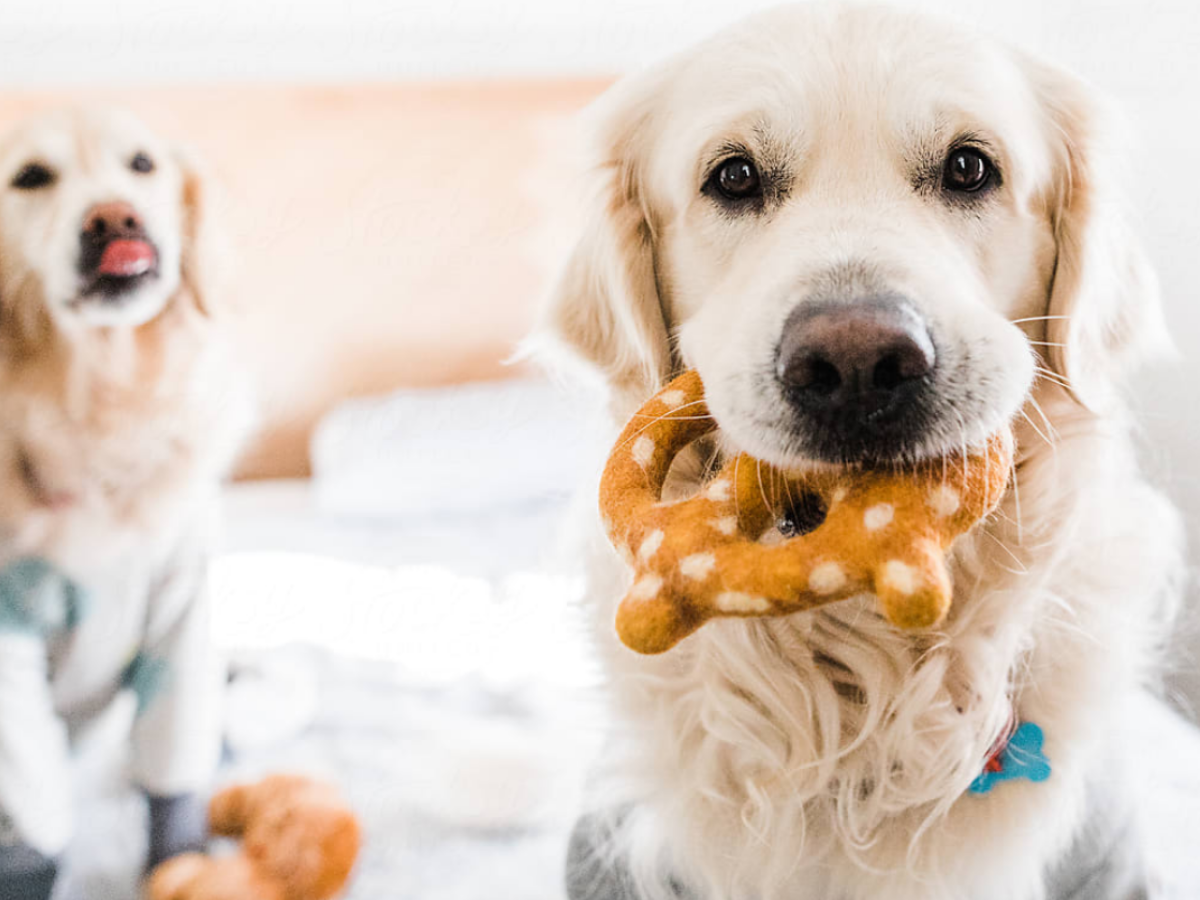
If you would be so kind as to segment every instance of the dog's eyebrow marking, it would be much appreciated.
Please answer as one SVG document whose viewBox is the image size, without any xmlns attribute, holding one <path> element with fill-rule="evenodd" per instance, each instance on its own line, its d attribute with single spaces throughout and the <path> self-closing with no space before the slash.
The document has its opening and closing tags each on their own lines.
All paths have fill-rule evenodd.
<svg viewBox="0 0 1200 900">
<path fill-rule="evenodd" d="M 903 154 L 909 172 L 909 180 L 915 192 L 931 197 L 942 195 L 941 186 L 946 157 L 953 151 L 962 148 L 972 148 L 981 151 L 992 163 L 994 182 L 986 191 L 965 197 L 944 197 L 948 204 L 967 212 L 985 202 L 988 196 L 1005 183 L 1005 168 L 998 142 L 982 130 L 971 128 L 950 129 L 945 117 L 938 117 L 934 127 L 914 142 L 910 151 Z"/>
<path fill-rule="evenodd" d="M 917 190 L 935 190 L 941 181 L 943 163 L 952 151 L 967 146 L 983 152 L 991 161 L 995 170 L 997 186 L 1004 183 L 1004 166 L 1000 144 L 988 132 L 976 127 L 951 127 L 947 116 L 939 115 L 932 126 L 911 142 L 904 154 L 913 187 Z"/>
<path fill-rule="evenodd" d="M 701 177 L 705 180 L 711 175 L 718 165 L 729 159 L 737 157 L 745 157 L 755 161 L 758 155 L 741 142 L 733 140 L 726 140 L 717 145 L 705 154 L 701 168 Z"/>
<path fill-rule="evenodd" d="M 794 181 L 794 151 L 790 151 L 787 143 L 775 139 L 766 123 L 758 122 L 747 129 L 753 140 L 744 140 L 734 137 L 727 138 L 715 144 L 702 155 L 699 169 L 701 189 L 713 178 L 719 166 L 727 160 L 738 157 L 745 157 L 754 163 L 758 170 L 762 187 L 762 199 L 760 203 L 747 206 L 740 210 L 724 209 L 727 215 L 738 217 L 744 213 L 759 213 L 776 206 L 785 199 L 792 189 Z"/>
</svg>

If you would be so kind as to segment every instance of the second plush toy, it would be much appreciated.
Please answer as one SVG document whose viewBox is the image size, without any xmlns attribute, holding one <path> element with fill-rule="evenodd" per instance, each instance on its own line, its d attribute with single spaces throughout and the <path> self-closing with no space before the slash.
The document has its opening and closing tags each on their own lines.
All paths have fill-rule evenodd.
<svg viewBox="0 0 1200 900">
<path fill-rule="evenodd" d="M 273 775 L 255 784 L 234 786 L 221 791 L 212 799 L 209 810 L 210 826 L 215 835 L 242 839 L 239 853 L 223 856 L 188 854 L 164 862 L 153 873 L 147 885 L 147 900 L 328 900 L 341 892 L 351 873 L 360 846 L 360 828 L 355 817 L 331 786 L 301 776 Z"/>
<path fill-rule="evenodd" d="M 678 377 L 643 406 L 625 428 L 611 454 L 601 481 L 600 508 L 611 541 L 634 569 L 634 581 L 618 610 L 617 629 L 624 644 L 641 653 L 663 653 L 713 617 L 779 615 L 805 610 L 867 592 L 878 596 L 884 615 L 899 628 L 930 628 L 941 621 L 950 606 L 951 586 L 945 556 L 952 543 L 995 509 L 1006 490 L 1012 466 L 1011 433 L 1000 433 L 974 452 L 926 461 L 907 469 L 822 470 L 800 474 L 782 473 L 744 454 L 731 459 L 693 498 L 663 503 L 663 485 L 676 456 L 689 444 L 717 428 L 705 404 L 702 380 L 693 370 Z M 798 505 L 822 520 L 812 531 L 780 540 L 776 521 Z"/>
</svg>

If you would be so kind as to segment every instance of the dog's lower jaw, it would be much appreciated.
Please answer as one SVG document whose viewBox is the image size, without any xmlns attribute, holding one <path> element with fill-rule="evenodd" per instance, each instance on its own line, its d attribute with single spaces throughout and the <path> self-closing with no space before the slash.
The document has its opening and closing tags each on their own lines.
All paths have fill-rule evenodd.
<svg viewBox="0 0 1200 900">
<path fill-rule="evenodd" d="M 1157 608 L 1175 565 L 1178 542 L 1171 507 L 1140 481 L 1123 441 L 1084 429 L 1048 451 L 1026 455 L 1017 487 L 994 522 L 956 547 L 958 595 L 943 637 L 923 642 L 895 632 L 875 614 L 870 598 L 787 619 L 714 622 L 661 659 L 634 657 L 611 638 L 612 605 L 625 576 L 609 554 L 597 582 L 599 626 L 617 691 L 618 731 L 629 736 L 604 790 L 608 802 L 633 808 L 616 838 L 646 900 L 670 897 L 668 877 L 688 882 L 704 900 L 763 900 L 801 896 L 822 900 L 1020 900 L 1041 897 L 1044 872 L 1066 851 L 1079 824 L 1091 771 L 1115 751 L 1109 732 L 1122 701 L 1138 689 L 1156 636 Z M 1054 772 L 1046 783 L 1006 783 L 983 797 L 965 793 L 1010 712 L 1042 726 Z"/>
</svg>

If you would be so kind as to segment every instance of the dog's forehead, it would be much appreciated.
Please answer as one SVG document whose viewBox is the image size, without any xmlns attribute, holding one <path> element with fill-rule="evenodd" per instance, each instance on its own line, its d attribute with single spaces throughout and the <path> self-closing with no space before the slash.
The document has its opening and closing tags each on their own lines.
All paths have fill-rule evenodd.
<svg viewBox="0 0 1200 900">
<path fill-rule="evenodd" d="M 668 123 L 659 132 L 674 158 L 746 131 L 773 134 L 798 149 L 837 133 L 843 148 L 892 150 L 936 137 L 940 140 L 981 129 L 1002 142 L 1014 142 L 1016 153 L 1035 153 L 1027 144 L 1036 126 L 1035 96 L 1014 54 L 996 42 L 946 24 L 907 13 L 871 8 L 781 8 L 753 18 L 697 47 L 666 73 L 658 111 Z"/>
<path fill-rule="evenodd" d="M 904 11 L 875 7 L 802 5 L 780 8 L 749 17 L 693 48 L 683 59 L 688 76 L 707 77 L 739 87 L 761 81 L 762 71 L 773 73 L 783 89 L 841 90 L 850 94 L 883 86 L 901 87 L 895 81 L 924 84 L 937 74 L 946 80 L 946 90 L 965 83 L 981 88 L 1010 62 L 1004 46 L 988 36 L 943 20 Z"/>
<path fill-rule="evenodd" d="M 61 111 L 25 120 L 7 134 L 0 145 L 0 158 L 6 167 L 19 167 L 30 161 L 48 162 L 69 159 L 75 152 L 76 140 L 67 115 Z"/>
<path fill-rule="evenodd" d="M 134 115 L 120 110 L 95 107 L 51 111 L 31 118 L 18 125 L 3 141 L 0 157 L 6 167 L 19 167 L 29 161 L 37 161 L 61 167 L 76 165 L 88 166 L 114 158 L 123 159 L 141 151 L 157 154 L 163 150 L 162 141 Z"/>
</svg>

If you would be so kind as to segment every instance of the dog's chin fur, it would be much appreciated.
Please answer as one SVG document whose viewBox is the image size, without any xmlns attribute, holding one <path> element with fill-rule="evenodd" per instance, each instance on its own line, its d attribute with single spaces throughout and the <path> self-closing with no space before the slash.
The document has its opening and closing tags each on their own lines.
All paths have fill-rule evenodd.
<svg viewBox="0 0 1200 900">
<path fill-rule="evenodd" d="M 885 623 L 869 596 L 791 617 L 713 621 L 661 657 L 641 657 L 619 645 L 612 626 L 630 576 L 595 525 L 589 556 L 589 607 L 601 656 L 606 660 L 616 729 L 602 760 L 592 809 L 611 814 L 610 839 L 594 851 L 630 867 L 639 900 L 674 899 L 673 880 L 713 900 L 1041 900 L 1046 878 L 1081 830 L 1098 780 L 1120 805 L 1127 746 L 1120 732 L 1122 707 L 1152 682 L 1171 623 L 1182 550 L 1179 516 L 1140 475 L 1120 386 L 1135 362 L 1156 350 L 1157 293 L 1135 243 L 1121 225 L 1089 90 L 1058 71 L 1016 56 L 1008 76 L 1026 82 L 1044 114 L 1025 136 L 1027 147 L 1044 144 L 1047 169 L 1013 165 L 1009 185 L 1026 184 L 1014 202 L 1041 213 L 1024 220 L 1054 244 L 1047 257 L 1037 240 L 1011 232 L 1004 279 L 977 272 L 994 307 L 1022 325 L 1040 367 L 1030 394 L 1003 413 L 1016 418 L 1017 464 L 1012 485 L 997 513 L 953 547 L 954 601 L 947 621 L 934 632 L 904 635 Z M 712 387 L 762 363 L 745 348 L 769 344 L 769 334 L 750 341 L 734 327 L 761 319 L 765 294 L 746 286 L 734 311 L 710 304 L 702 278 L 727 279 L 696 247 L 728 223 L 694 225 L 679 209 L 700 209 L 683 187 L 673 196 L 663 181 L 695 164 L 679 137 L 692 122 L 716 132 L 708 91 L 693 90 L 696 72 L 755 72 L 767 57 L 758 44 L 791 49 L 772 58 L 777 92 L 808 83 L 788 70 L 811 38 L 841 63 L 835 42 L 851 34 L 858 55 L 874 40 L 886 41 L 889 61 L 910 48 L 924 73 L 936 62 L 920 21 L 857 8 L 842 29 L 830 8 L 811 13 L 780 10 L 616 90 L 597 119 L 599 202 L 545 312 L 541 330 L 598 371 L 610 387 L 615 424 L 623 423 L 676 369 L 692 364 Z M 1041 726 L 1054 774 L 1042 784 L 1014 780 L 981 797 L 967 791 L 1011 718 Z M 736 242 L 746 274 L 794 265 L 795 253 L 767 253 L 793 244 L 771 236 L 789 223 L 790 207 L 744 227 Z M 837 206 L 838 181 L 821 182 L 830 208 L 849 214 L 872 198 L 861 190 Z M 1032 260 L 1027 282 L 1014 288 L 1019 268 Z M 844 103 L 833 122 L 856 121 Z M 953 72 L 968 54 L 955 44 Z M 889 207 L 889 228 L 906 207 Z M 796 199 L 795 216 L 811 213 Z M 1133 801 L 1116 818 L 1133 816 Z"/>
<path fill-rule="evenodd" d="M 175 297 L 158 317 L 135 329 L 95 329 L 68 336 L 55 332 L 36 354 L 4 365 L 5 477 L 3 521 L 4 555 L 41 555 L 70 570 L 86 570 L 91 564 L 138 548 L 151 556 L 167 551 L 183 529 L 195 525 L 234 456 L 250 420 L 243 386 L 218 330 L 182 297 Z M 71 499 L 56 506 L 38 502 L 11 463 L 15 452 L 24 456 L 46 488 Z"/>
<path fill-rule="evenodd" d="M 169 551 L 183 529 L 197 527 L 246 432 L 250 420 L 244 386 L 217 326 L 196 310 L 182 290 L 156 318 L 136 328 L 88 329 L 67 334 L 52 330 L 34 354 L 7 356 L 3 369 L 5 424 L 3 431 L 4 507 L 0 517 L 4 556 L 41 555 L 82 576 L 92 564 L 132 550 L 153 557 Z M 11 458 L 20 453 L 46 489 L 70 498 L 56 506 L 37 501 Z"/>
</svg>

